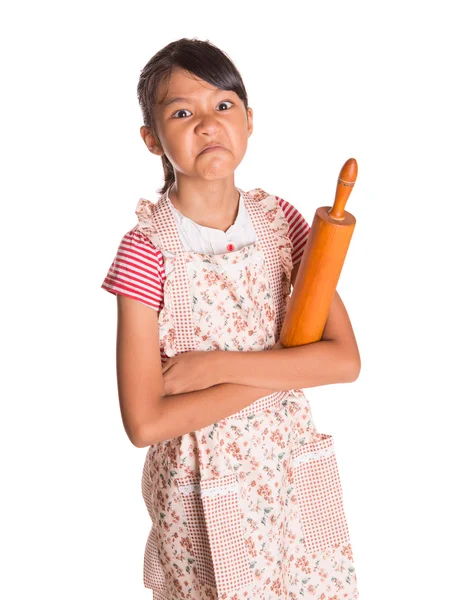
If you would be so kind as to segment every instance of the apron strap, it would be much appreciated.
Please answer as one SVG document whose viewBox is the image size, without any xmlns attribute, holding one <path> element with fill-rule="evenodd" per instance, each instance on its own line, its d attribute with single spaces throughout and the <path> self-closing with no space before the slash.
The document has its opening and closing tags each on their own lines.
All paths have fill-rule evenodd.
<svg viewBox="0 0 471 600">
<path fill-rule="evenodd" d="M 269 277 L 274 296 L 275 314 L 275 339 L 278 340 L 286 312 L 286 307 L 291 291 L 291 273 L 293 268 L 292 259 L 293 245 L 289 237 L 289 224 L 280 205 L 276 196 L 269 194 L 260 188 L 256 188 L 244 194 L 246 206 L 254 226 L 259 244 L 266 258 Z"/>
</svg>

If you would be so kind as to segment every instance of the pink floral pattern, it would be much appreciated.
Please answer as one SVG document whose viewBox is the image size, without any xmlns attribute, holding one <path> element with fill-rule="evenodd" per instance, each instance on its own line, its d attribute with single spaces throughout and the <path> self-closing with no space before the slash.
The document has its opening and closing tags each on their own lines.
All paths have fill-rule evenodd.
<svg viewBox="0 0 471 600">
<path fill-rule="evenodd" d="M 326 482 L 339 480 L 330 436 L 318 433 L 312 419 L 310 405 L 302 390 L 286 390 L 273 405 L 262 410 L 258 400 L 249 408 L 202 429 L 150 446 L 143 469 L 142 492 L 152 523 L 144 556 L 144 585 L 153 590 L 153 600 L 301 600 L 358 600 L 358 589 L 352 550 L 345 521 L 339 534 L 326 527 L 318 536 L 317 527 L 323 528 L 323 513 L 309 507 L 310 490 L 319 491 L 320 505 L 325 501 L 333 523 L 340 522 L 344 517 L 339 485 L 335 505 L 315 487 L 319 482 L 308 474 L 321 473 Z M 165 199 L 156 207 L 140 204 L 140 219 L 144 230 L 165 248 L 170 267 L 164 290 L 164 308 L 159 315 L 159 331 L 167 356 L 173 356 L 190 342 L 182 343 L 182 329 L 186 330 L 193 349 L 206 350 L 257 351 L 270 348 L 275 342 L 289 297 L 287 293 L 292 267 L 287 222 L 274 197 L 257 188 L 246 195 L 252 216 L 257 218 L 259 207 L 265 219 L 256 219 L 257 242 L 238 251 L 220 255 L 210 255 L 179 251 L 175 241 L 176 231 Z M 181 289 L 190 302 L 185 312 L 182 307 Z M 179 277 L 184 276 L 188 282 L 182 287 Z"/>
<path fill-rule="evenodd" d="M 263 254 L 256 244 L 245 246 L 239 251 L 217 255 L 191 253 L 186 258 L 187 273 L 191 283 L 192 300 L 191 304 L 196 336 L 198 341 L 197 350 L 230 350 L 245 351 L 270 349 L 275 343 L 274 334 L 274 312 L 273 299 L 267 274 Z"/>
</svg>

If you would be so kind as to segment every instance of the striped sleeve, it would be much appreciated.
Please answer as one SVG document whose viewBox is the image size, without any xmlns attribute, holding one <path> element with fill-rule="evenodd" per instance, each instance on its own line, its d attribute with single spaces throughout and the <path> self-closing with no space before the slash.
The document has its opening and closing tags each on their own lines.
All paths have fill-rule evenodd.
<svg viewBox="0 0 471 600">
<path fill-rule="evenodd" d="M 120 294 L 137 300 L 158 311 L 163 307 L 163 282 L 165 278 L 165 273 L 162 253 L 148 240 L 142 232 L 138 230 L 137 225 L 125 234 L 120 243 L 115 257 L 101 286 L 105 290 L 115 295 Z"/>
<path fill-rule="evenodd" d="M 283 210 L 289 224 L 289 237 L 293 245 L 292 261 L 294 265 L 302 259 L 303 252 L 310 232 L 310 226 L 298 210 L 288 202 L 278 197 L 279 204 Z"/>
</svg>

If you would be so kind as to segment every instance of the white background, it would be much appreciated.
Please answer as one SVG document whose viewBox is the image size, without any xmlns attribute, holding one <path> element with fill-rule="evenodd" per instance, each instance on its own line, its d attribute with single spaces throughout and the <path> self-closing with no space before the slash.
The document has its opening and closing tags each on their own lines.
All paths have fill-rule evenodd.
<svg viewBox="0 0 471 600">
<path fill-rule="evenodd" d="M 155 190 L 163 184 L 162 161 L 147 150 L 138 132 L 142 121 L 135 90 L 141 68 L 161 47 L 182 37 L 207 39 L 228 53 L 241 72 L 254 113 L 254 130 L 247 153 L 235 174 L 236 185 L 246 190 L 260 187 L 293 203 L 311 224 L 317 206 L 332 205 L 337 175 L 346 158 L 356 157 L 360 171 L 346 208 L 358 219 L 338 288 L 352 321 L 362 357 L 362 371 L 356 383 L 307 389 L 317 430 L 334 436 L 361 600 L 470 598 L 469 442 L 470 356 L 469 282 L 470 160 L 469 23 L 463 2 L 283 2 L 234 2 L 22 2 L 1 11 L 2 268 L 2 482 L 1 541 L 3 553 L 0 595 L 11 600 L 19 598 L 144 600 L 152 597 L 141 581 L 145 541 L 151 525 L 139 488 L 146 449 L 136 449 L 126 437 L 119 411 L 115 370 L 116 298 L 100 288 L 123 234 L 136 224 L 135 206 L 140 196 L 156 201 Z"/>
</svg>

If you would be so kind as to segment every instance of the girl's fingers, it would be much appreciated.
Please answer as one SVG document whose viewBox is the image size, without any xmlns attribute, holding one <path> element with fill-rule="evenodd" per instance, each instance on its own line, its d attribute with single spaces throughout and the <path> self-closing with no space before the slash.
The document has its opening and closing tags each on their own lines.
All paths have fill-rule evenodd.
<svg viewBox="0 0 471 600">
<path fill-rule="evenodd" d="M 170 362 L 170 358 L 162 368 L 162 373 L 164 373 L 174 364 Z"/>
</svg>

